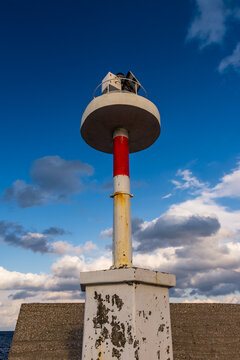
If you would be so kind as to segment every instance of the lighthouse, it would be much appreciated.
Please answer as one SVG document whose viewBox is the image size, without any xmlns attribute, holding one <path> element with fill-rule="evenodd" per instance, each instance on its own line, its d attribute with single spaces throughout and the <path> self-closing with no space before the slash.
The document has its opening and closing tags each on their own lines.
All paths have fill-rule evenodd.
<svg viewBox="0 0 240 360">
<path fill-rule="evenodd" d="M 86 291 L 82 360 L 144 360 L 148 358 L 152 360 L 173 360 L 168 288 L 175 286 L 175 275 L 134 267 L 132 261 L 131 214 L 131 195 L 130 187 L 129 154 L 141 151 L 151 146 L 159 137 L 161 130 L 160 116 L 157 108 L 147 97 L 146 91 L 130 70 L 125 77 L 123 73 L 114 74 L 109 72 L 97 88 L 91 101 L 83 113 L 81 124 L 81 134 L 86 143 L 95 149 L 113 155 L 113 215 L 113 262 L 110 269 L 101 271 L 83 272 L 80 275 L 81 290 Z M 100 90 L 100 96 L 96 95 Z"/>
</svg>

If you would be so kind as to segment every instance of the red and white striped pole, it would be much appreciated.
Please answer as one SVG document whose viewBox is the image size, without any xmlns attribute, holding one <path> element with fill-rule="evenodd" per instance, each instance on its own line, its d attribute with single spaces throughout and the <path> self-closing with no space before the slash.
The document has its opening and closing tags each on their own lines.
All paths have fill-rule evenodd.
<svg viewBox="0 0 240 360">
<path fill-rule="evenodd" d="M 132 250 L 131 227 L 131 214 L 130 199 L 132 196 L 130 192 L 129 163 L 129 150 L 128 131 L 124 129 L 120 128 L 114 131 L 113 136 L 113 170 L 114 192 L 112 196 L 114 199 L 113 231 L 113 265 L 115 268 L 128 267 L 132 267 Z"/>
</svg>

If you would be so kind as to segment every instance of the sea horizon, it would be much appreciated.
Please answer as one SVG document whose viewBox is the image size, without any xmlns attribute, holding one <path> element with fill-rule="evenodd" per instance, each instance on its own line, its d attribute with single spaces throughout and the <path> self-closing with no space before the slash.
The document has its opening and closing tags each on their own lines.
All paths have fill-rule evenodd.
<svg viewBox="0 0 240 360">
<path fill-rule="evenodd" d="M 10 350 L 12 339 L 14 334 L 14 330 L 0 330 L 0 359 L 3 360 L 8 360 L 8 355 Z"/>
</svg>

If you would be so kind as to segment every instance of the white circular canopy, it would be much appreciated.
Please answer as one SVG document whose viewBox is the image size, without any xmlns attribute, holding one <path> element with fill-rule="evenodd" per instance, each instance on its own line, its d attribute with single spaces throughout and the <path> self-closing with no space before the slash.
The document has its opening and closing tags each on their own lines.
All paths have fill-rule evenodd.
<svg viewBox="0 0 240 360">
<path fill-rule="evenodd" d="M 145 149 L 152 145 L 160 135 L 161 128 L 160 121 L 160 115 L 157 108 L 152 102 L 145 98 L 136 94 L 128 92 L 115 92 L 111 92 L 97 97 L 92 100 L 87 107 L 82 117 L 81 126 L 81 134 L 86 143 L 97 150 L 108 153 L 113 153 L 113 133 L 116 128 L 125 128 L 129 133 L 129 152 L 132 153 L 140 151 Z"/>
</svg>

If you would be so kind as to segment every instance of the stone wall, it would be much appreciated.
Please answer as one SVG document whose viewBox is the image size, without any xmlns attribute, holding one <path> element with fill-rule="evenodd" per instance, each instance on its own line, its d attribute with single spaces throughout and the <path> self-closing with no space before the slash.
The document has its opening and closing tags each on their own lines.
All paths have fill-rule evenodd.
<svg viewBox="0 0 240 360">
<path fill-rule="evenodd" d="M 84 303 L 73 303 L 55 304 L 37 303 L 35 304 L 22 304 L 8 360 L 81 360 Z M 174 360 L 240 360 L 240 305 L 224 304 L 179 304 L 170 304 L 174 355 Z"/>
<path fill-rule="evenodd" d="M 84 303 L 64 303 L 60 304 L 40 303 L 34 303 L 32 304 L 23 304 L 21 307 L 11 347 L 9 355 L 9 359 L 13 360 L 70 360 L 81 359 L 82 337 L 83 327 Z"/>
<path fill-rule="evenodd" d="M 240 360 L 240 305 L 224 304 L 183 304 L 171 304 L 171 316 L 173 340 L 174 360 Z"/>
</svg>

